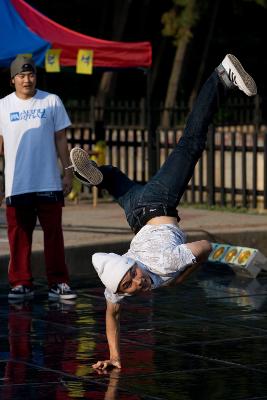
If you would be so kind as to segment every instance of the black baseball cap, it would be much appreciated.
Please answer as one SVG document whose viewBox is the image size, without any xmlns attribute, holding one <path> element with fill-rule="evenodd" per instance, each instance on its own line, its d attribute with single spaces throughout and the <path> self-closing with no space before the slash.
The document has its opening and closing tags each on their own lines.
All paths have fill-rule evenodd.
<svg viewBox="0 0 267 400">
<path fill-rule="evenodd" d="M 17 56 L 12 62 L 10 66 L 10 70 L 11 78 L 14 78 L 14 76 L 23 72 L 31 72 L 36 73 L 36 67 L 34 62 L 32 58 L 22 55 L 17 55 Z"/>
</svg>

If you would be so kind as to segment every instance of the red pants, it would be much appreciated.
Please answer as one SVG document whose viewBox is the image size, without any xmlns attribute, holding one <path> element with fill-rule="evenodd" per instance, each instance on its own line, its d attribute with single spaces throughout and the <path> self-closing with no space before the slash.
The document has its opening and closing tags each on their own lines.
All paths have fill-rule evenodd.
<svg viewBox="0 0 267 400">
<path fill-rule="evenodd" d="M 10 250 L 10 259 L 8 276 L 11 287 L 18 285 L 32 285 L 31 258 L 32 236 L 38 216 L 39 221 L 44 233 L 44 251 L 47 277 L 49 286 L 56 283 L 67 283 L 69 279 L 67 267 L 65 263 L 64 246 L 64 242 L 62 228 L 62 203 L 54 203 L 52 204 L 39 204 L 35 206 L 7 206 L 6 211 L 8 227 L 8 235 Z"/>
</svg>

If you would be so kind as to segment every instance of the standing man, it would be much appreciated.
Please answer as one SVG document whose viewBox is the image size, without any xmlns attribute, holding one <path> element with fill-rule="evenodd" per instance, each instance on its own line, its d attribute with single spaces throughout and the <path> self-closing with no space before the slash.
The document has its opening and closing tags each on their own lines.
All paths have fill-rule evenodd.
<svg viewBox="0 0 267 400">
<path fill-rule="evenodd" d="M 11 287 L 8 297 L 12 299 L 22 299 L 34 297 L 33 281 L 30 263 L 33 231 L 38 217 L 39 221 L 44 233 L 44 251 L 47 277 L 49 288 L 48 295 L 50 299 L 72 299 L 77 296 L 68 285 L 69 277 L 64 254 L 64 244 L 62 228 L 62 206 L 64 206 L 64 197 L 70 193 L 71 189 L 72 175 L 71 171 L 65 169 L 69 163 L 69 155 L 65 130 L 71 123 L 62 102 L 58 96 L 36 89 L 36 67 L 33 59 L 19 54 L 10 66 L 11 78 L 11 85 L 15 88 L 14 92 L 0 100 L 0 139 L 2 135 L 4 145 L 6 214 L 8 227 L 8 235 L 10 250 L 10 258 L 8 276 Z M 64 176 L 62 183 L 58 162 L 58 156 L 62 164 Z"/>
</svg>

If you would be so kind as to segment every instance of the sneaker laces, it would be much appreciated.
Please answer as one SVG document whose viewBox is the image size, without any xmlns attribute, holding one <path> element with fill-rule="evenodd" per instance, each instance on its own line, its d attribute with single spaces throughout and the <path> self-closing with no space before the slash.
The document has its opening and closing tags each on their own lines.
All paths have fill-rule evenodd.
<svg viewBox="0 0 267 400">
<path fill-rule="evenodd" d="M 65 167 L 65 170 L 70 169 L 75 169 L 74 165 L 72 164 L 67 167 Z"/>
<path fill-rule="evenodd" d="M 63 291 L 71 291 L 71 290 L 68 284 L 66 283 L 59 283 L 58 286 Z"/>
</svg>

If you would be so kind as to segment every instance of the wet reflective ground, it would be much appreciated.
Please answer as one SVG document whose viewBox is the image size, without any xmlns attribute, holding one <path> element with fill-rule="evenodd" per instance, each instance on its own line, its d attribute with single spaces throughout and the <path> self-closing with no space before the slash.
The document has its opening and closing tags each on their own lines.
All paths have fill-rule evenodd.
<svg viewBox="0 0 267 400">
<path fill-rule="evenodd" d="M 1 285 L 0 310 L 0 399 L 7 400 L 28 399 L 47 399 L 51 400 L 84 399 L 132 400 L 145 399 L 214 400 L 267 399 L 267 275 L 253 280 L 240 280 L 230 273 L 223 273 L 205 268 L 184 285 L 179 287 L 159 290 L 150 295 L 130 299 L 122 314 L 121 346 L 123 368 L 121 372 L 113 370 L 101 375 L 92 370 L 91 363 L 107 357 L 107 348 L 104 329 L 105 304 L 99 284 L 91 278 L 72 282 L 79 296 L 76 302 L 61 303 L 48 302 L 45 282 L 37 282 L 36 299 L 30 302 L 9 304 L 6 297 L 8 288 Z"/>
</svg>

